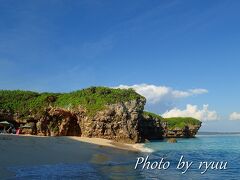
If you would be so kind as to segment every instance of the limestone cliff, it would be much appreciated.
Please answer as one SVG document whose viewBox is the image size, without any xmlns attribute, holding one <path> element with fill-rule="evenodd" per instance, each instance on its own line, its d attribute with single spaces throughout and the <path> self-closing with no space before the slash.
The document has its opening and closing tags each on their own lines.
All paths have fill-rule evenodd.
<svg viewBox="0 0 240 180">
<path fill-rule="evenodd" d="M 106 106 L 104 110 L 99 111 L 93 116 L 87 115 L 86 110 L 80 107 L 74 110 L 70 110 L 59 108 L 50 108 L 46 112 L 46 116 L 40 119 L 37 123 L 37 135 L 58 135 L 62 136 L 69 135 L 89 137 L 96 137 L 110 139 L 122 142 L 127 142 L 131 143 L 140 142 L 141 138 L 138 129 L 139 124 L 138 122 L 140 117 L 139 116 L 143 110 L 145 99 L 139 99 L 137 100 L 133 100 L 126 102 L 118 103 Z"/>
<path fill-rule="evenodd" d="M 159 139 L 169 136 L 171 132 L 175 132 L 177 127 L 172 120 L 166 121 L 166 119 L 152 113 L 143 112 L 146 99 L 132 90 L 113 89 L 102 87 L 92 87 L 71 93 L 40 93 L 21 91 L 0 91 L 0 120 L 6 120 L 15 126 L 21 128 L 22 133 L 29 134 L 47 136 L 73 136 L 96 137 L 110 139 L 121 142 L 133 143 L 142 142 L 146 140 Z M 191 123 L 194 121 L 188 121 L 177 133 L 182 134 L 178 137 L 193 137 L 197 132 L 201 124 Z"/>
<path fill-rule="evenodd" d="M 149 139 L 149 140 L 153 139 L 168 138 L 172 137 L 177 138 L 189 138 L 194 137 L 197 133 L 201 126 L 201 121 L 198 120 L 190 117 L 180 117 L 168 118 L 164 118 L 156 114 L 148 112 L 143 112 L 143 118 L 141 124 L 141 129 L 142 135 L 145 139 Z"/>
</svg>

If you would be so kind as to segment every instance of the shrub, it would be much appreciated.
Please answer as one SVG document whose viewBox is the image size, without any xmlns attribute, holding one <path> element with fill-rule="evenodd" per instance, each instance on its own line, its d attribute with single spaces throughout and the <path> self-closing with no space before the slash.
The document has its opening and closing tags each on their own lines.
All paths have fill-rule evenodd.
<svg viewBox="0 0 240 180">
<path fill-rule="evenodd" d="M 173 117 L 171 118 L 164 118 L 165 122 L 167 122 L 167 124 L 169 129 L 180 128 L 184 128 L 185 126 L 196 125 L 200 125 L 201 123 L 202 122 L 194 118 L 190 117 Z"/>
<path fill-rule="evenodd" d="M 79 106 L 86 108 L 88 114 L 92 116 L 98 111 L 104 109 L 106 105 L 113 104 L 119 102 L 124 102 L 135 99 L 144 98 L 131 89 L 113 89 L 105 87 L 92 87 L 84 89 L 68 93 L 40 93 L 28 91 L 14 90 L 15 91 L 5 90 L 0 90 L 0 109 L 9 110 L 13 112 L 19 112 L 21 115 L 26 116 L 30 114 L 30 112 L 37 113 L 42 111 L 50 105 L 55 107 L 70 108 L 75 108 Z"/>
</svg>

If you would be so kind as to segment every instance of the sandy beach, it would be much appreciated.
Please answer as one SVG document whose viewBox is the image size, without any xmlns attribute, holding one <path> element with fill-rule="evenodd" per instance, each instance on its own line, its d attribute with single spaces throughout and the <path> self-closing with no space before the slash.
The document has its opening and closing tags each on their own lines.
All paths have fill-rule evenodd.
<svg viewBox="0 0 240 180">
<path fill-rule="evenodd" d="M 100 163 L 106 159 L 108 152 L 121 151 L 128 153 L 137 153 L 141 151 L 150 151 L 144 148 L 142 144 L 127 144 L 117 143 L 110 140 L 96 138 L 74 137 L 70 136 L 58 137 L 49 137 L 17 135 L 0 135 L 0 179 L 4 179 L 10 177 L 14 177 L 14 172 L 9 171 L 9 168 L 15 166 L 28 166 L 46 164 L 69 163 L 77 163 L 81 162 Z M 104 154 L 106 156 L 104 159 Z"/>
</svg>

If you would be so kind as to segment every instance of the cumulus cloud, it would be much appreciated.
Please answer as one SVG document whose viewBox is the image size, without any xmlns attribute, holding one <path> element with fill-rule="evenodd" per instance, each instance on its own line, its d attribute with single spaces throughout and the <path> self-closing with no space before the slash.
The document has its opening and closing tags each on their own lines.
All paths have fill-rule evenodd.
<svg viewBox="0 0 240 180">
<path fill-rule="evenodd" d="M 162 116 L 166 118 L 171 117 L 192 117 L 198 119 L 202 121 L 212 120 L 216 120 L 219 119 L 218 115 L 216 111 L 210 110 L 208 109 L 209 105 L 203 105 L 202 109 L 199 109 L 197 105 L 194 105 L 188 104 L 185 109 L 182 110 L 177 108 L 174 108 L 170 110 L 165 112 Z"/>
<path fill-rule="evenodd" d="M 204 89 L 192 89 L 181 91 L 183 90 L 177 90 L 170 87 L 164 86 L 160 86 L 145 84 L 138 84 L 136 85 L 129 86 L 125 85 L 121 85 L 115 88 L 127 89 L 130 88 L 134 89 L 136 92 L 142 95 L 146 98 L 148 103 L 153 104 L 160 103 L 158 102 L 165 101 L 170 101 L 174 100 L 188 97 L 201 94 L 208 93 L 208 90 Z"/>
<path fill-rule="evenodd" d="M 240 113 L 236 112 L 234 112 L 230 114 L 229 119 L 232 120 L 240 120 Z"/>
</svg>

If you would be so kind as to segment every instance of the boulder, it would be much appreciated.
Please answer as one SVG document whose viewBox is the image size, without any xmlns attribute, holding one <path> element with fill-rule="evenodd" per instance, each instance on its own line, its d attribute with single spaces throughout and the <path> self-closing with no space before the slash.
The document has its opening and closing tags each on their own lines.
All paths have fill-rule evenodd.
<svg viewBox="0 0 240 180">
<path fill-rule="evenodd" d="M 171 143 L 177 143 L 177 142 L 176 138 L 170 138 L 166 140 L 168 141 L 166 142 Z"/>
</svg>

